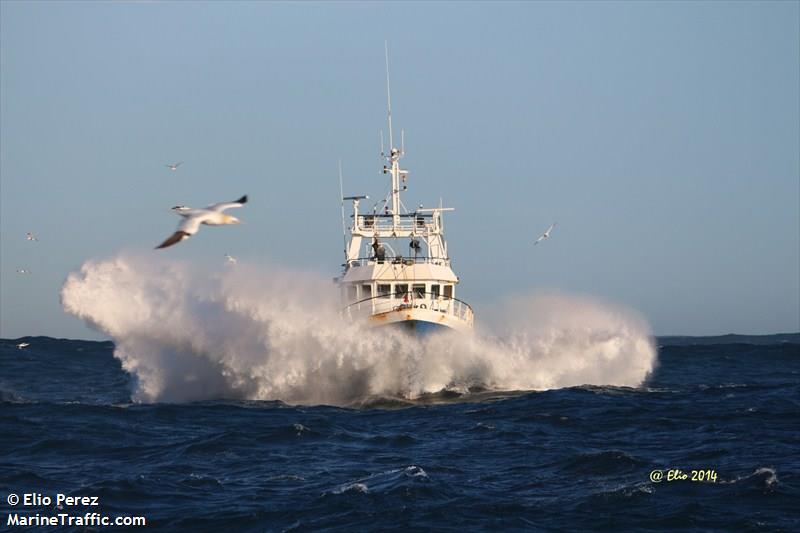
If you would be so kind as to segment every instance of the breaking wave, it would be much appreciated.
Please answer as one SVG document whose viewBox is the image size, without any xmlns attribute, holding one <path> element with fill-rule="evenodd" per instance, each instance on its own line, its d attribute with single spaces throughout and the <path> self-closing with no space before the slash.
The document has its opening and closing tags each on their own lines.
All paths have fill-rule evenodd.
<svg viewBox="0 0 800 533">
<path fill-rule="evenodd" d="M 392 328 L 373 329 L 342 319 L 338 313 L 338 294 L 332 283 L 313 274 L 244 264 L 216 271 L 191 264 L 128 254 L 105 260 L 90 260 L 68 276 L 60 292 L 64 309 L 115 340 L 115 355 L 134 379 L 133 401 L 142 402 L 180 402 L 221 398 L 279 400 L 289 403 L 349 405 L 371 397 L 413 398 L 444 390 L 466 391 L 474 387 L 493 390 L 541 390 L 588 384 L 639 387 L 656 365 L 656 350 L 647 323 L 633 312 L 588 298 L 557 294 L 516 298 L 501 305 L 493 318 L 501 325 L 470 335 L 445 333 L 418 339 Z"/>
</svg>

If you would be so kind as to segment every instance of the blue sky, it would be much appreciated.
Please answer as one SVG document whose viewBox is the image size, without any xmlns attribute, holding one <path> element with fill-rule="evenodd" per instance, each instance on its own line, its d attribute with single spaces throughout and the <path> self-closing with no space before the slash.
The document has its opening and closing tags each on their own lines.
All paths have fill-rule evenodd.
<svg viewBox="0 0 800 533">
<path fill-rule="evenodd" d="M 800 330 L 800 11 L 797 2 L 379 3 L 3 2 L 0 12 L 0 337 L 39 334 L 78 338 L 96 337 L 77 319 L 62 312 L 58 295 L 65 277 L 88 259 L 110 257 L 123 250 L 170 254 L 176 259 L 219 263 L 227 252 L 253 262 L 298 266 L 332 278 L 342 260 L 336 161 L 343 159 L 346 192 L 384 196 L 386 185 L 380 170 L 378 131 L 385 126 L 384 39 L 390 43 L 394 125 L 405 130 L 410 187 L 406 205 L 443 201 L 457 209 L 446 220 L 451 257 L 462 280 L 458 294 L 476 309 L 515 293 L 551 290 L 593 295 L 632 307 L 645 316 L 657 334 L 765 333 Z M 245 226 L 212 228 L 170 250 L 152 251 L 177 225 L 168 207 L 231 200 L 247 192 L 252 202 L 238 213 Z M 551 239 L 533 249 L 532 239 L 554 221 L 559 221 Z M 162 165 L 185 160 L 176 174 Z M 27 243 L 24 232 L 35 231 L 41 241 Z M 31 276 L 16 275 L 16 268 L 31 268 Z"/>
</svg>

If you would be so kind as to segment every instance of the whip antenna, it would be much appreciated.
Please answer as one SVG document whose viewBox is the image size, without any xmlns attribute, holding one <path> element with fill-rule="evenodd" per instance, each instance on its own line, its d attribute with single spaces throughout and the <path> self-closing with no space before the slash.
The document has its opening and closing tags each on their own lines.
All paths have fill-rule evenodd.
<svg viewBox="0 0 800 533">
<path fill-rule="evenodd" d="M 389 68 L 388 43 L 386 39 L 385 44 L 385 55 L 386 71 L 387 93 L 388 124 L 389 132 L 389 146 L 390 152 L 394 148 L 393 142 L 392 124 L 391 103 L 390 87 Z"/>
<path fill-rule="evenodd" d="M 346 263 L 348 258 L 347 251 L 347 242 L 346 233 L 345 216 L 344 205 L 343 188 L 342 167 L 342 163 L 340 158 L 339 160 L 339 181 L 340 191 L 341 213 L 341 217 L 343 236 L 343 249 L 345 257 Z"/>
</svg>

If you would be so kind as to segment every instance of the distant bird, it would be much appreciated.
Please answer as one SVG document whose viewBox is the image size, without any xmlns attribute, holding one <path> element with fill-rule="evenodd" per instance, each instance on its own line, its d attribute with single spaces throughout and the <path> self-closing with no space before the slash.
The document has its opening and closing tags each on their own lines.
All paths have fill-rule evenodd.
<svg viewBox="0 0 800 533">
<path fill-rule="evenodd" d="M 23 275 L 27 275 L 31 274 L 31 271 L 27 269 L 21 268 L 23 269 L 18 269 L 15 271 L 19 274 Z"/>
<path fill-rule="evenodd" d="M 29 232 L 27 232 L 26 235 L 26 239 L 29 241 L 37 241 L 39 240 L 33 233 Z"/>
<path fill-rule="evenodd" d="M 228 254 L 225 254 L 225 257 L 228 263 L 233 264 L 237 264 L 238 262 L 236 258 Z"/>
<path fill-rule="evenodd" d="M 552 223 L 549 228 L 540 236 L 538 238 L 534 243 L 534 245 L 538 244 L 539 242 L 544 240 L 550 237 L 550 234 L 553 229 L 556 225 L 558 223 Z"/>
<path fill-rule="evenodd" d="M 178 167 L 182 165 L 183 163 L 182 161 L 177 163 L 171 164 L 164 165 L 172 171 L 176 171 Z"/>
<path fill-rule="evenodd" d="M 15 346 L 19 349 L 22 349 L 27 347 L 31 344 L 26 342 L 22 342 L 18 344 Z"/>
<path fill-rule="evenodd" d="M 176 206 L 171 209 L 186 219 L 179 224 L 176 232 L 157 247 L 156 249 L 166 248 L 179 242 L 197 233 L 201 224 L 210 225 L 218 225 L 239 224 L 241 221 L 237 218 L 223 213 L 227 209 L 237 207 L 242 207 L 247 201 L 247 194 L 233 202 L 225 202 L 210 205 L 202 209 L 196 209 L 184 206 Z"/>
</svg>

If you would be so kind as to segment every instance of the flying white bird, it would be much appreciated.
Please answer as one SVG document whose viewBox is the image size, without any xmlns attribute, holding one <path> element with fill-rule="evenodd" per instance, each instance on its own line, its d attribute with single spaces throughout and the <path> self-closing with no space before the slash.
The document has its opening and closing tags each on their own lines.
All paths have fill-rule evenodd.
<svg viewBox="0 0 800 533">
<path fill-rule="evenodd" d="M 172 171 L 176 171 L 178 167 L 182 165 L 183 163 L 182 161 L 177 163 L 171 164 L 164 165 Z"/>
<path fill-rule="evenodd" d="M 33 233 L 29 232 L 27 232 L 26 235 L 26 239 L 29 241 L 37 241 L 39 240 Z"/>
<path fill-rule="evenodd" d="M 22 349 L 27 347 L 31 344 L 26 342 L 22 342 L 18 344 L 15 346 L 19 349 Z"/>
<path fill-rule="evenodd" d="M 556 225 L 558 223 L 552 223 L 549 228 L 540 236 L 538 238 L 534 243 L 534 245 L 538 244 L 539 242 L 544 240 L 550 237 L 550 234 L 553 229 Z"/>
<path fill-rule="evenodd" d="M 18 269 L 15 271 L 19 274 L 26 275 L 31 274 L 31 271 L 27 269 L 21 268 L 23 269 Z"/>
<path fill-rule="evenodd" d="M 237 264 L 237 262 L 238 262 L 236 258 L 228 254 L 225 254 L 225 257 L 228 263 L 233 264 Z"/>
<path fill-rule="evenodd" d="M 225 202 L 210 205 L 202 209 L 197 209 L 184 206 L 176 206 L 171 209 L 185 219 L 179 225 L 176 232 L 157 247 L 156 249 L 166 248 L 179 242 L 197 233 L 201 224 L 210 225 L 219 225 L 238 224 L 242 222 L 237 218 L 223 213 L 227 209 L 237 207 L 242 207 L 247 201 L 247 194 L 234 202 Z"/>
</svg>

